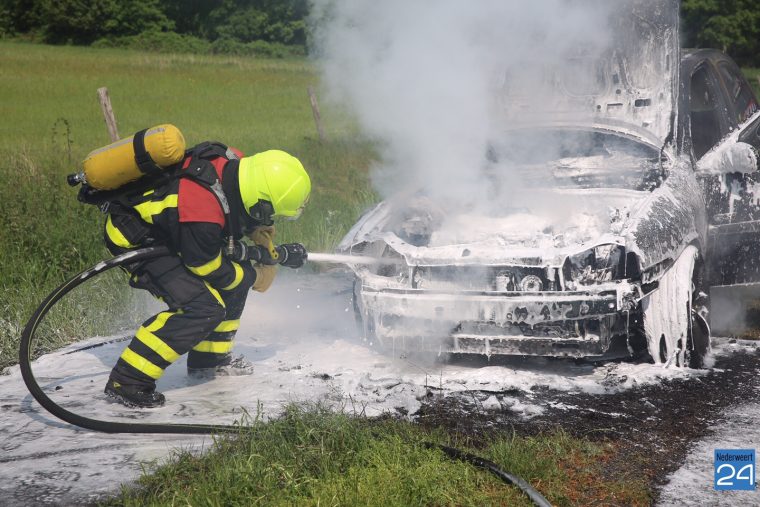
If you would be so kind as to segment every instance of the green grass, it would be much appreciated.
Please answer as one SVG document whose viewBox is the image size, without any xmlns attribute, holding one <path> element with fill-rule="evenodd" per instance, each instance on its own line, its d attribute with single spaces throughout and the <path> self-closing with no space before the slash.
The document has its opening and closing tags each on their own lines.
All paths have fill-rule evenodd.
<svg viewBox="0 0 760 507">
<path fill-rule="evenodd" d="M 78 170 L 86 153 L 109 142 L 96 92 L 100 86 L 108 86 L 120 133 L 124 136 L 159 123 L 177 124 L 190 144 L 216 139 L 250 153 L 272 148 L 286 149 L 301 158 L 313 179 L 311 202 L 299 221 L 278 223 L 278 242 L 301 241 L 312 251 L 331 249 L 374 197 L 368 185 L 367 168 L 375 156 L 371 144 L 359 138 L 345 114 L 322 103 L 324 123 L 330 142 L 319 144 L 306 90 L 308 84 L 318 85 L 318 77 L 308 59 L 272 60 L 241 57 L 153 54 L 126 50 L 59 47 L 0 41 L 0 97 L 0 176 L 6 184 L 0 186 L 0 213 L 4 224 L 0 231 L 0 250 L 4 264 L 0 277 L 0 368 L 15 363 L 19 332 L 37 304 L 56 286 L 70 276 L 107 256 L 101 241 L 103 217 L 95 208 L 77 203 L 75 190 L 65 184 L 64 175 Z M 58 311 L 61 317 L 49 326 L 57 332 L 46 334 L 44 348 L 91 335 L 93 326 L 107 332 L 107 322 L 122 311 L 113 312 L 117 292 L 126 284 L 113 277 L 111 286 L 91 293 L 93 300 L 87 317 L 72 311 Z"/>
<path fill-rule="evenodd" d="M 136 485 L 123 488 L 121 494 L 102 503 L 106 505 L 140 506 L 145 505 L 202 505 L 209 506 L 260 505 L 366 506 L 491 505 L 519 506 L 532 504 L 517 488 L 505 484 L 490 474 L 465 463 L 450 460 L 439 450 L 426 448 L 425 441 L 467 448 L 467 442 L 406 422 L 391 419 L 375 420 L 333 413 L 320 409 L 304 410 L 292 406 L 281 419 L 266 423 L 254 420 L 233 437 L 217 439 L 211 452 L 201 455 L 180 451 L 169 462 L 150 470 Z M 641 481 L 593 481 L 608 447 L 572 438 L 562 432 L 544 436 L 526 438 L 509 435 L 496 437 L 483 448 L 469 451 L 494 461 L 504 469 L 528 480 L 555 505 L 578 505 L 594 500 L 599 504 L 635 505 L 647 503 L 648 492 Z"/>
<path fill-rule="evenodd" d="M 757 97 L 760 98 L 760 69 L 752 68 L 746 68 L 742 69 L 744 73 L 748 78 L 754 90 Z"/>
</svg>

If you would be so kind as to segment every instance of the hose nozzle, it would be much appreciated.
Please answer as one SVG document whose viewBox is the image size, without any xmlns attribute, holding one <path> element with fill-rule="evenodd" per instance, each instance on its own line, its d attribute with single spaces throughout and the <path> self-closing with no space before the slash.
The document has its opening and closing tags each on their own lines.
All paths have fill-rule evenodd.
<svg viewBox="0 0 760 507">
<path fill-rule="evenodd" d="M 268 245 L 267 248 L 272 259 L 274 260 L 278 260 L 279 258 L 279 254 L 273 242 L 270 240 Z"/>
</svg>

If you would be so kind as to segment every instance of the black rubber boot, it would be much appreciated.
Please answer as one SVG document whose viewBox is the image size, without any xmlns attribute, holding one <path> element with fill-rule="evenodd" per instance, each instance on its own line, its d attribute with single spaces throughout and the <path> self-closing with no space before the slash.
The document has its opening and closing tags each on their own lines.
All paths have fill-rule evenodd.
<svg viewBox="0 0 760 507">
<path fill-rule="evenodd" d="M 133 385 L 125 385 L 109 379 L 104 391 L 107 396 L 124 405 L 129 407 L 150 408 L 163 406 L 165 402 L 165 398 L 162 393 L 155 391 L 155 387 L 144 387 Z"/>
</svg>

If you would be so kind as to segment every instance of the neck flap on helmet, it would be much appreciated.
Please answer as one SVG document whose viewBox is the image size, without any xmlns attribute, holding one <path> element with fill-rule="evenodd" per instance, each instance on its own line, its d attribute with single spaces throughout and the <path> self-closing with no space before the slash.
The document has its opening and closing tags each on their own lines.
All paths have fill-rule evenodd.
<svg viewBox="0 0 760 507">
<path fill-rule="evenodd" d="M 236 239 L 248 234 L 256 227 L 274 224 L 271 217 L 274 211 L 272 205 L 267 201 L 260 201 L 249 210 L 246 210 L 243 203 L 238 182 L 240 160 L 231 160 L 225 167 L 224 171 L 223 186 L 224 191 L 228 198 L 231 210 L 232 224 L 233 233 Z"/>
</svg>

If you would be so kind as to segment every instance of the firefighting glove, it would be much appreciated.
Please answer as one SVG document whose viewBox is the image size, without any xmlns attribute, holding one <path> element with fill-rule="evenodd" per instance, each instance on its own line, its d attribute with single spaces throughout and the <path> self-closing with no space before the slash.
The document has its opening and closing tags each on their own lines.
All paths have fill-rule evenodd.
<svg viewBox="0 0 760 507">
<path fill-rule="evenodd" d="M 255 265 L 253 267 L 256 273 L 256 278 L 252 287 L 252 290 L 259 292 L 264 292 L 269 289 L 273 282 L 277 272 L 277 265 Z"/>
<path fill-rule="evenodd" d="M 278 254 L 277 254 L 273 241 L 275 234 L 275 229 L 273 225 L 269 226 L 258 226 L 249 234 L 249 238 L 257 245 L 268 249 L 270 256 L 276 261 Z"/>
<path fill-rule="evenodd" d="M 274 226 L 258 226 L 250 233 L 248 237 L 254 242 L 254 244 L 266 247 L 269 247 L 273 240 L 275 235 L 275 230 Z"/>
<path fill-rule="evenodd" d="M 277 262 L 281 265 L 291 268 L 301 268 L 308 257 L 308 254 L 304 246 L 299 243 L 291 243 L 289 244 L 283 244 L 276 247 L 276 249 L 278 256 Z"/>
</svg>

